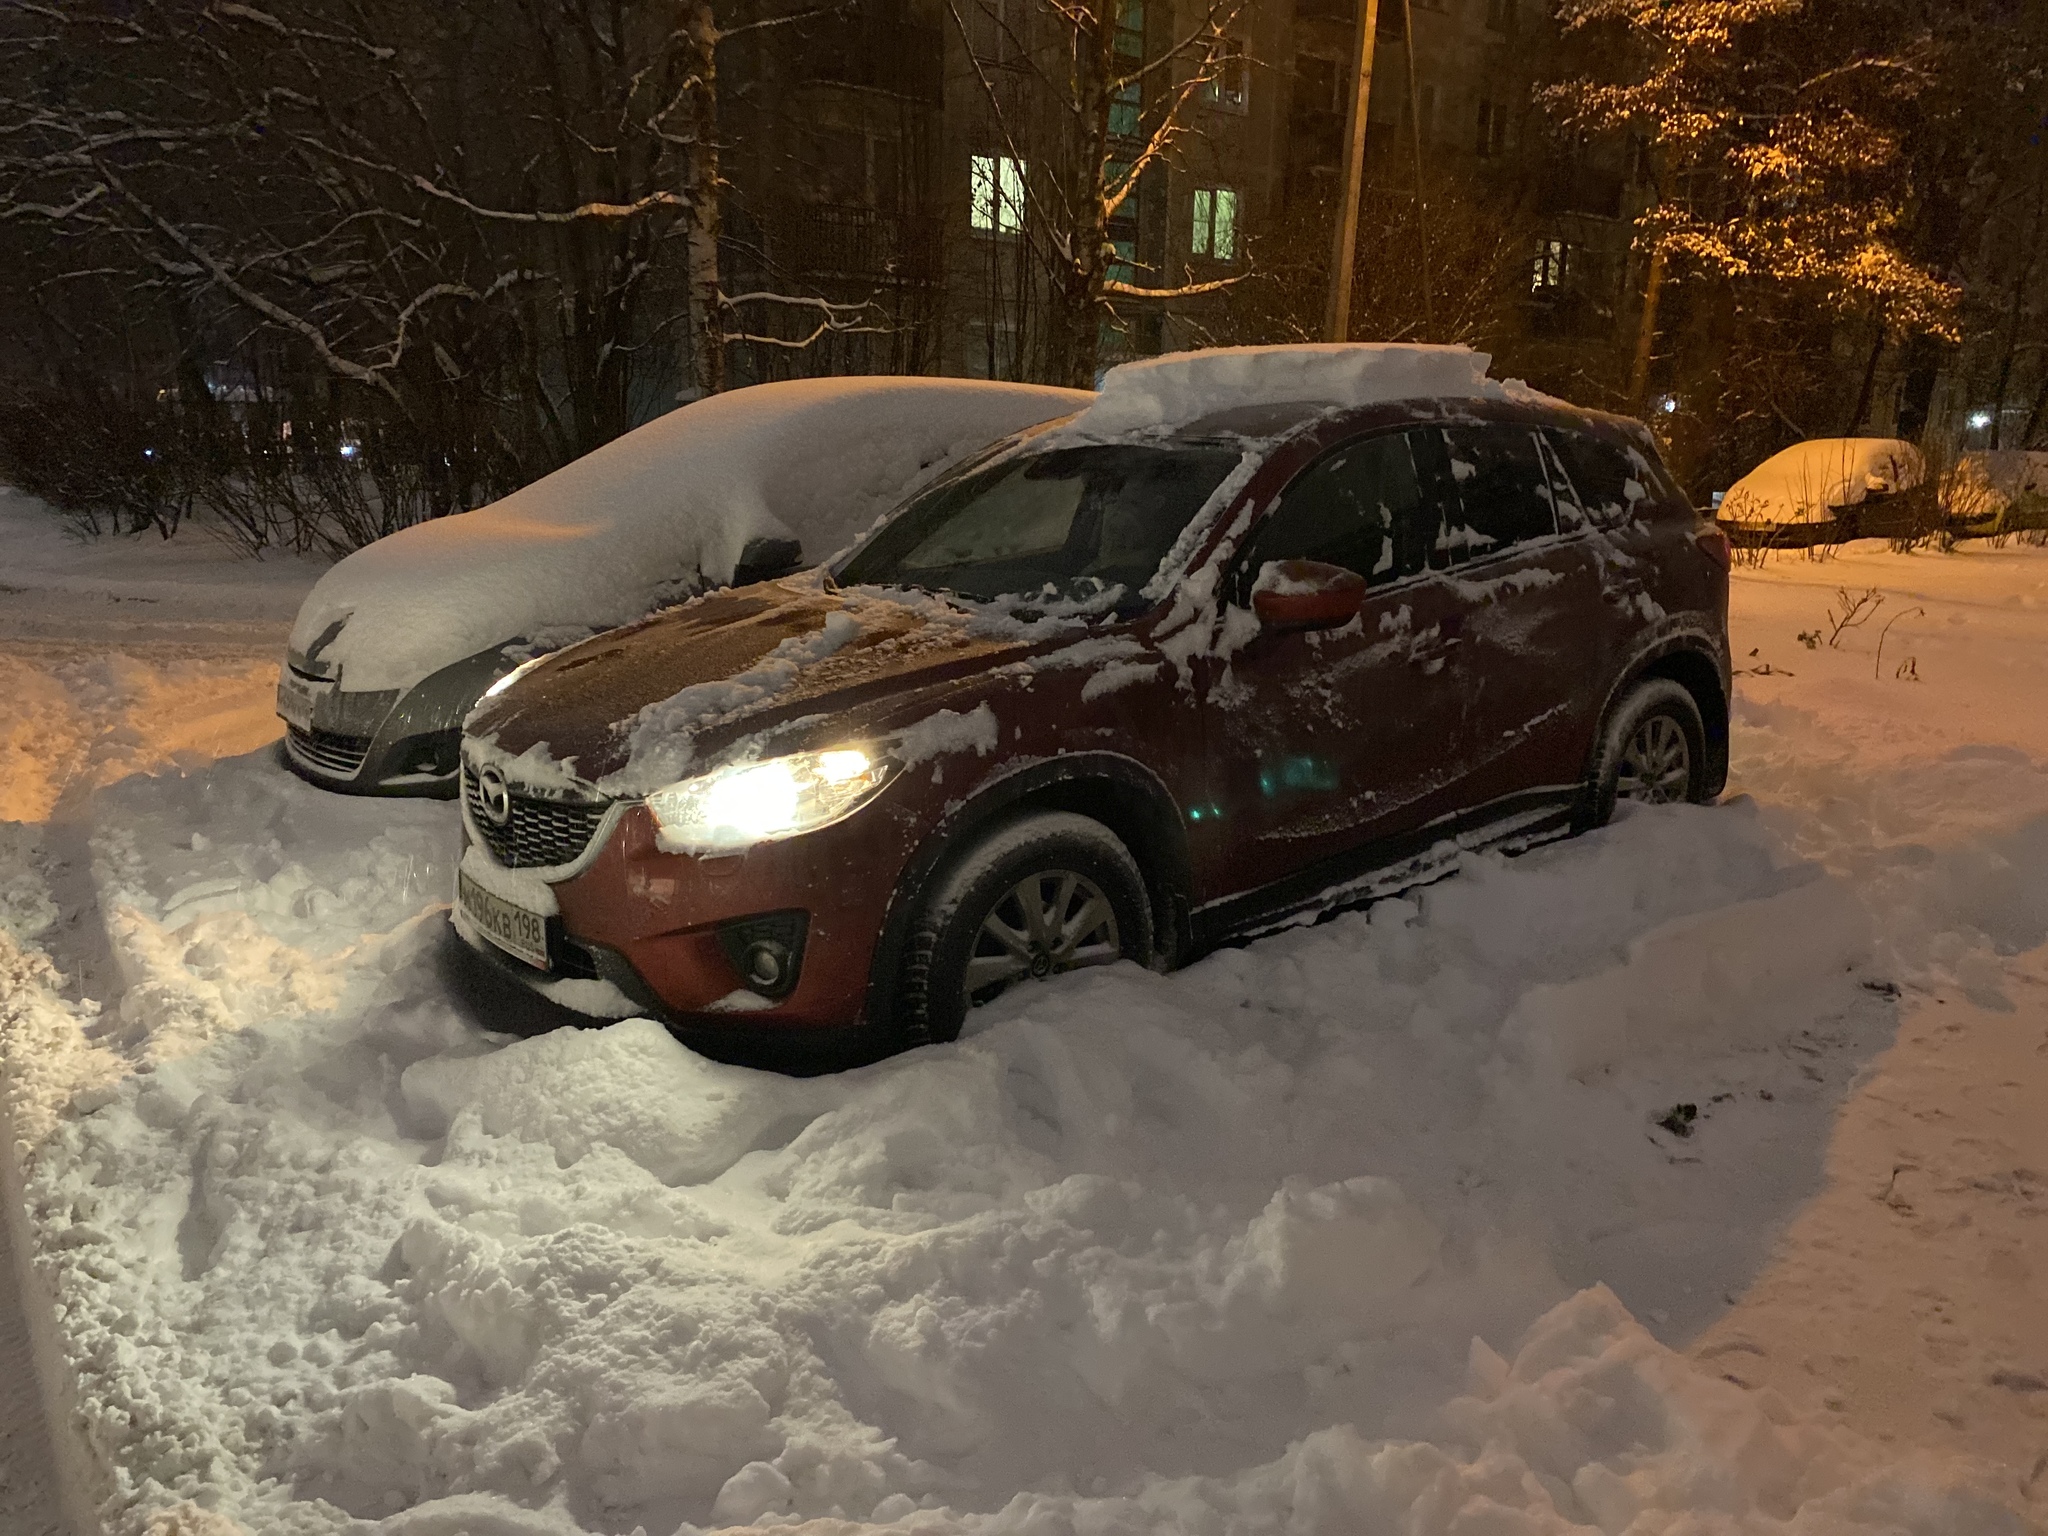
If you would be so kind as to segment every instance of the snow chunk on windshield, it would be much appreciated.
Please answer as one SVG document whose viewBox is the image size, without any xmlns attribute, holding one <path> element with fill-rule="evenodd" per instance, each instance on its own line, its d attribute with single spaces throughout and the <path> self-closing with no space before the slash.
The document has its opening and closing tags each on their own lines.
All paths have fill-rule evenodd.
<svg viewBox="0 0 2048 1536">
<path fill-rule="evenodd" d="M 1072 431 L 1091 437 L 1187 426 L 1221 411 L 1254 403 L 1313 402 L 1350 406 L 1421 397 L 1543 398 L 1517 381 L 1495 381 L 1486 377 L 1491 355 L 1460 346 L 1350 343 L 1216 348 L 1146 359 L 1109 370 L 1096 401 L 1072 424 Z"/>
<path fill-rule="evenodd" d="M 1080 391 L 974 381 L 844 378 L 786 381 L 710 397 L 663 416 L 488 507 L 404 529 L 347 557 L 320 580 L 301 608 L 291 639 L 292 653 L 340 669 L 350 690 L 405 688 L 447 663 L 556 626 L 584 634 L 635 620 L 661 604 L 731 578 L 746 542 L 755 537 L 797 539 L 808 561 L 827 558 L 921 482 L 1014 431 L 1072 412 L 1093 398 Z"/>
</svg>

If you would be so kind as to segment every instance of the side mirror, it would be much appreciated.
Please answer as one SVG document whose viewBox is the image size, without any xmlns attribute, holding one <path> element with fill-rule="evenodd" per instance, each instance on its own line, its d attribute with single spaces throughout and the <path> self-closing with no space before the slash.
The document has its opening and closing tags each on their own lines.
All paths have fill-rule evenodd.
<svg viewBox="0 0 2048 1536">
<path fill-rule="evenodd" d="M 1266 628 L 1276 630 L 1324 629 L 1344 625 L 1359 614 L 1366 588 L 1364 578 L 1349 569 L 1303 558 L 1265 563 L 1252 589 L 1252 608 Z"/>
<path fill-rule="evenodd" d="M 738 587 L 789 575 L 802 567 L 802 550 L 797 540 L 783 538 L 756 537 L 748 540 L 742 550 L 734 570 L 731 585 Z"/>
</svg>

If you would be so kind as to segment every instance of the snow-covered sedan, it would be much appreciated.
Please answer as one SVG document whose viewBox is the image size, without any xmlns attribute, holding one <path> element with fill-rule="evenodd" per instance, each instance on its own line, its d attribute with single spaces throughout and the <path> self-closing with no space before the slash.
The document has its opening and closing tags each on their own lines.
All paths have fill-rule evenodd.
<svg viewBox="0 0 2048 1536">
<path fill-rule="evenodd" d="M 348 556 L 319 580 L 297 615 L 277 693 L 288 761 L 302 776 L 331 789 L 371 793 L 453 795 L 460 723 L 479 698 L 522 662 L 722 584 L 782 575 L 844 547 L 911 489 L 1018 429 L 1070 413 L 1092 397 L 1082 392 L 1017 384 L 910 378 L 783 381 L 715 396 L 674 411 L 485 508 L 404 529 Z"/>
<path fill-rule="evenodd" d="M 1729 545 L 1672 484 L 1646 428 L 1487 378 L 1485 357 L 1459 347 L 1233 348 L 1126 365 L 1080 413 L 1018 437 L 918 494 L 830 569 L 710 595 L 542 659 L 469 717 L 461 753 L 466 833 L 453 922 L 472 948 L 559 1002 L 602 1016 L 644 1011 L 711 1049 L 843 1042 L 860 1054 L 953 1037 L 976 1004 L 1061 971 L 1124 960 L 1163 964 L 1445 872 L 1471 847 L 1521 847 L 1604 821 L 1616 799 L 1708 800 L 1727 773 Z"/>
<path fill-rule="evenodd" d="M 1715 513 L 1718 521 L 1739 544 L 1790 547 L 1833 544 L 1860 537 L 1888 537 L 1912 531 L 1929 509 L 1907 496 L 1926 482 L 1926 463 L 1919 449 L 1904 440 L 1873 438 L 1829 438 L 1804 441 L 1781 450 L 1744 475 L 1727 491 Z"/>
</svg>

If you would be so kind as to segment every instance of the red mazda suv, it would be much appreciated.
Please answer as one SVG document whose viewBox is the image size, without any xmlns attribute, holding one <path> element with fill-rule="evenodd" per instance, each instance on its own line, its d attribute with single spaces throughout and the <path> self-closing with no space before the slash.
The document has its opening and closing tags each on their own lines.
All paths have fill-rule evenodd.
<svg viewBox="0 0 2048 1536">
<path fill-rule="evenodd" d="M 917 495 L 828 569 L 713 594 L 531 663 L 470 715 L 462 749 L 462 809 L 467 831 L 453 923 L 472 948 L 561 1003 L 595 1016 L 651 1015 L 713 1054 L 763 1041 L 860 1041 L 862 1056 L 956 1036 L 971 1009 L 1014 987 L 1120 959 L 1158 967 L 1443 875 L 1470 848 L 1520 849 L 1605 822 L 1616 799 L 1706 802 L 1724 787 L 1728 746 L 1728 543 L 1672 483 L 1644 426 L 1490 382 L 1469 394 L 1344 403 L 1240 401 L 1181 422 L 1105 428 L 1087 412 L 1016 436 Z"/>
</svg>

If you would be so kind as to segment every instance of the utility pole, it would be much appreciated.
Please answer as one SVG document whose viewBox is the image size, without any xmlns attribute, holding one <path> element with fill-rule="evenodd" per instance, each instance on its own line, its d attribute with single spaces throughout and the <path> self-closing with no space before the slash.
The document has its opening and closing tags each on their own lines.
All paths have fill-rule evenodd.
<svg viewBox="0 0 2048 1536">
<path fill-rule="evenodd" d="M 1343 169 L 1344 189 L 1337 221 L 1326 323 L 1326 339 L 1333 342 L 1349 341 L 1351 291 L 1379 4 L 1379 0 L 1364 0 L 1359 26 L 1358 63 L 1351 98 Z"/>
</svg>

